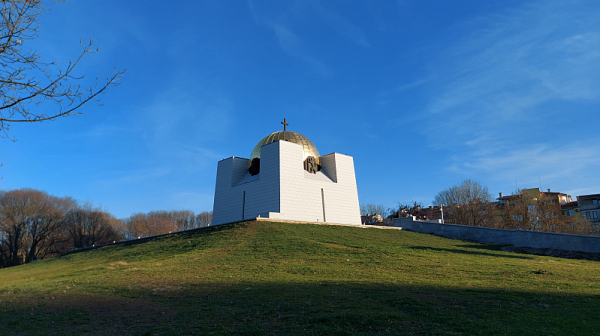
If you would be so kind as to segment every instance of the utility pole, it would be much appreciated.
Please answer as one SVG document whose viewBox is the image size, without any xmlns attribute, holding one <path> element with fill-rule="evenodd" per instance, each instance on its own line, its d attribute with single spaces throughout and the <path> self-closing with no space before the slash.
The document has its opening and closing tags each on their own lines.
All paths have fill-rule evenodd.
<svg viewBox="0 0 600 336">
<path fill-rule="evenodd" d="M 440 204 L 441 214 L 441 220 L 443 224 L 444 222 L 444 217 L 443 208 L 444 204 Z"/>
</svg>

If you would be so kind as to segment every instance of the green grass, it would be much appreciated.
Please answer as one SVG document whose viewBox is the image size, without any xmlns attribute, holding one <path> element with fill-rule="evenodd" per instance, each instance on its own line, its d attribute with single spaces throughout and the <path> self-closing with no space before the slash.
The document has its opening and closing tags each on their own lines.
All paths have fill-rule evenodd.
<svg viewBox="0 0 600 336">
<path fill-rule="evenodd" d="M 249 222 L 166 236 L 144 242 L 134 242 L 75 253 L 22 266 L 0 270 L 0 335 L 79 335 L 84 334 L 183 335 L 196 334 L 227 335 L 297 335 L 375 335 L 379 334 L 452 335 L 598 335 L 600 328 L 600 262 L 508 253 L 495 246 L 471 243 L 404 231 L 317 225 Z"/>
</svg>

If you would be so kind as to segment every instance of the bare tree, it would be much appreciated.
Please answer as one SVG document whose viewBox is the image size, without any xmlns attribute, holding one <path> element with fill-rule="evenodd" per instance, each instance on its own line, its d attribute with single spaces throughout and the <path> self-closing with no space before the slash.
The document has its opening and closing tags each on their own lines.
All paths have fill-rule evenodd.
<svg viewBox="0 0 600 336">
<path fill-rule="evenodd" d="M 369 203 L 365 204 L 361 204 L 360 207 L 360 211 L 362 216 L 379 214 L 380 215 L 384 218 L 388 216 L 392 209 L 390 209 L 386 208 L 383 204 L 378 204 Z"/>
<path fill-rule="evenodd" d="M 27 42 L 38 38 L 39 25 L 38 20 L 39 15 L 46 10 L 42 5 L 42 0 L 3 0 L 0 7 L 0 137 L 9 137 L 7 133 L 12 123 L 29 122 L 39 122 L 77 114 L 78 109 L 91 100 L 99 102 L 98 95 L 106 90 L 110 86 L 115 85 L 125 72 L 115 70 L 113 74 L 105 76 L 105 80 L 101 82 L 96 77 L 96 84 L 89 88 L 82 88 L 81 84 L 71 83 L 81 80 L 84 76 L 77 76 L 73 71 L 85 55 L 89 53 L 94 53 L 98 50 L 92 48 L 93 41 L 82 45 L 83 49 L 80 55 L 63 69 L 59 69 L 54 62 L 48 62 L 42 61 L 39 51 L 27 49 Z M 31 109 L 47 102 L 51 102 L 57 106 L 55 111 L 51 113 L 39 112 L 41 109 Z"/>
<path fill-rule="evenodd" d="M 393 209 L 392 213 L 392 217 L 396 218 L 401 217 L 413 216 L 420 220 L 432 220 L 439 219 L 441 215 L 440 207 L 426 207 L 422 202 L 412 201 L 412 203 L 404 203 L 398 202 L 397 208 Z"/>
<path fill-rule="evenodd" d="M 168 212 L 168 215 L 175 224 L 176 230 L 181 231 L 190 229 L 194 227 L 195 221 L 195 215 L 192 211 L 186 210 L 176 210 Z"/>
<path fill-rule="evenodd" d="M 131 225 L 132 237 L 145 237 L 183 230 L 188 228 L 195 215 L 190 211 L 170 211 L 161 210 L 157 211 L 152 211 L 146 214 L 142 213 L 134 214 L 125 221 Z"/>
<path fill-rule="evenodd" d="M 496 227 L 507 229 L 531 230 L 531 220 L 535 218 L 529 214 L 529 206 L 532 201 L 519 190 L 513 195 L 504 198 L 501 203 L 499 220 Z"/>
<path fill-rule="evenodd" d="M 0 230 L 2 237 L 0 252 L 3 266 L 12 266 L 30 262 L 43 257 L 50 253 L 58 238 L 58 234 L 63 224 L 64 215 L 75 205 L 75 201 L 68 197 L 62 198 L 51 196 L 44 192 L 31 189 L 21 189 L 0 193 Z"/>
<path fill-rule="evenodd" d="M 493 219 L 493 212 L 496 204 L 492 202 L 493 199 L 487 188 L 475 181 L 468 179 L 459 184 L 450 188 L 438 193 L 434 199 L 433 204 L 439 206 L 444 206 L 444 215 L 447 222 L 458 224 L 476 226 L 491 226 Z"/>
<path fill-rule="evenodd" d="M 205 211 L 198 214 L 195 219 L 195 227 L 203 227 L 210 226 L 212 223 L 212 211 Z"/>
<path fill-rule="evenodd" d="M 200 227 L 210 226 L 212 222 L 212 212 L 203 212 L 195 216 L 193 211 L 183 210 L 167 211 L 162 210 L 158 211 L 152 211 L 146 214 L 142 213 L 137 213 L 122 221 L 128 236 L 131 229 L 133 237 L 145 237 Z"/>
<path fill-rule="evenodd" d="M 591 227 L 590 222 L 584 219 L 566 216 L 562 214 L 559 200 L 535 189 L 535 193 L 518 190 L 512 195 L 508 196 L 503 199 L 503 203 L 500 209 L 500 217 L 498 223 L 498 227 L 508 229 L 514 229 L 579 234 L 589 234 Z"/>
<path fill-rule="evenodd" d="M 78 248 L 109 243 L 113 241 L 123 240 L 124 236 L 117 231 L 118 224 L 116 219 L 108 213 L 96 208 L 93 208 L 91 204 L 86 205 L 72 209 L 65 214 L 64 221 L 64 228 L 68 241 L 65 245 L 67 249 Z"/>
</svg>

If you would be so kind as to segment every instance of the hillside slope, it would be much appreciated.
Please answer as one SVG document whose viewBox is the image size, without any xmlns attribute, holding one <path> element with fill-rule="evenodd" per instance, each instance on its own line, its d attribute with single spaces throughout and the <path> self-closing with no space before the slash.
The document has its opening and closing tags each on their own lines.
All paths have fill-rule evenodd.
<svg viewBox="0 0 600 336">
<path fill-rule="evenodd" d="M 334 334 L 347 335 L 380 334 L 549 335 L 596 335 L 600 325 L 600 262 L 516 254 L 501 251 L 498 247 L 452 240 L 410 232 L 336 226 L 258 222 L 248 222 L 165 236 L 145 242 L 134 242 L 75 253 L 22 266 L 0 270 L 0 335 L 105 334 L 165 335 L 209 334 L 213 335 L 256 334 Z"/>
</svg>

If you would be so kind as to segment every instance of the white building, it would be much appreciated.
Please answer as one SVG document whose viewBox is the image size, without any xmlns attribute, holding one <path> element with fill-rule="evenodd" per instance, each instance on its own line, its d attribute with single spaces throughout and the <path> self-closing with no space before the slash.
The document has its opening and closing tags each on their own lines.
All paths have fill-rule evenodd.
<svg viewBox="0 0 600 336">
<path fill-rule="evenodd" d="M 249 159 L 234 157 L 221 160 L 218 164 L 212 224 L 216 225 L 254 219 L 258 217 L 271 219 L 310 222 L 323 222 L 361 225 L 361 220 L 353 160 L 351 156 L 335 153 L 319 157 L 318 151 L 312 142 L 300 134 L 288 131 L 274 133 L 264 138 L 256 145 Z"/>
</svg>

